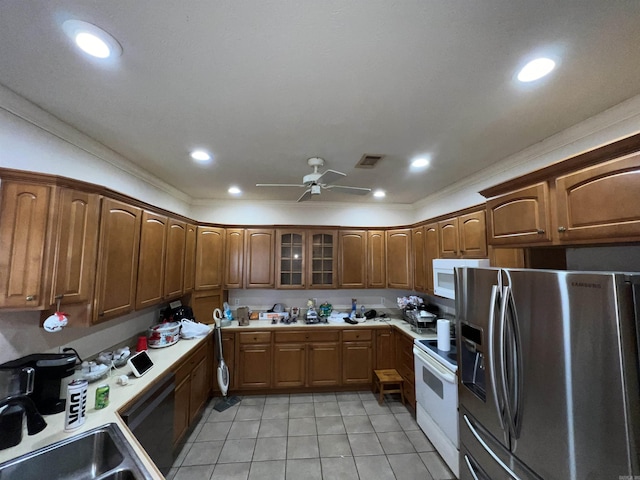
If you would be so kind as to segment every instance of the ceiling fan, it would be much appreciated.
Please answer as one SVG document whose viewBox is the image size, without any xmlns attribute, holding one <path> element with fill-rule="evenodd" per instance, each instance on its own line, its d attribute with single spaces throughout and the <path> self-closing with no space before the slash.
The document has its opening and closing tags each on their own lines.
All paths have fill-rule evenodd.
<svg viewBox="0 0 640 480">
<path fill-rule="evenodd" d="M 302 184 L 256 184 L 257 187 L 306 187 L 307 189 L 297 201 L 300 202 L 308 200 L 314 195 L 320 195 L 322 190 L 326 190 L 357 195 L 367 195 L 372 190 L 369 188 L 365 188 L 349 186 L 335 185 L 333 183 L 343 178 L 346 174 L 334 170 L 328 169 L 322 173 L 318 172 L 318 168 L 324 166 L 324 159 L 317 157 L 312 157 L 307 160 L 308 165 L 313 168 L 314 172 L 304 176 Z"/>
</svg>

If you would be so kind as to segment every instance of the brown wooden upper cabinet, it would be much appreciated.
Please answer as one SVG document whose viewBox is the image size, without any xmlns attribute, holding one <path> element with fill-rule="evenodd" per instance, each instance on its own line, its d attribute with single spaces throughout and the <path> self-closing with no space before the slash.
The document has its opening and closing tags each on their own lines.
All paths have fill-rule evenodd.
<svg viewBox="0 0 640 480">
<path fill-rule="evenodd" d="M 245 285 L 243 281 L 244 275 L 244 243 L 245 233 L 243 228 L 227 228 L 225 232 L 225 253 L 224 276 L 224 288 L 230 289 L 237 288 L 241 288 Z"/>
<path fill-rule="evenodd" d="M 95 307 L 93 311 L 95 324 L 133 311 L 135 306 L 135 295 L 138 267 L 138 259 L 140 239 L 140 230 L 142 214 L 141 209 L 109 198 L 103 198 L 102 203 L 96 281 Z"/>
<path fill-rule="evenodd" d="M 307 258 L 309 259 L 310 266 L 308 270 L 308 277 L 307 282 L 308 288 L 334 288 L 338 285 L 337 276 L 337 232 L 333 230 L 320 231 L 316 230 L 311 230 L 307 232 L 308 240 Z"/>
<path fill-rule="evenodd" d="M 367 230 L 340 230 L 338 233 L 338 268 L 339 286 L 342 288 L 367 288 Z"/>
<path fill-rule="evenodd" d="M 182 295 L 184 291 L 184 278 L 186 242 L 186 236 L 187 226 L 185 222 L 170 218 L 167 230 L 167 245 L 165 266 L 164 287 L 164 298 L 169 299 L 178 297 Z"/>
<path fill-rule="evenodd" d="M 276 232 L 276 288 L 283 289 L 301 289 L 305 288 L 306 282 L 306 231 L 285 229 L 278 229 Z"/>
<path fill-rule="evenodd" d="M 411 289 L 413 277 L 412 269 L 411 248 L 411 229 L 395 229 L 386 231 L 386 236 L 387 256 L 386 260 L 387 270 L 387 288 Z"/>
<path fill-rule="evenodd" d="M 195 267 L 196 249 L 197 229 L 196 225 L 188 224 L 186 225 L 185 240 L 184 269 L 184 287 L 183 289 L 184 293 L 189 293 L 194 289 L 195 281 Z"/>
<path fill-rule="evenodd" d="M 167 236 L 168 218 L 145 210 L 142 214 L 138 268 L 136 295 L 136 309 L 141 309 L 161 302 L 163 298 L 163 293 L 165 270 L 165 262 L 167 247 Z"/>
<path fill-rule="evenodd" d="M 487 258 L 487 252 L 485 211 L 482 210 L 461 215 L 458 218 L 460 256 L 464 258 Z"/>
<path fill-rule="evenodd" d="M 551 241 L 551 234 L 549 192 L 547 182 L 542 182 L 532 186 L 523 188 L 510 193 L 487 201 L 487 234 L 489 245 L 504 245 L 542 243 L 547 243 Z"/>
<path fill-rule="evenodd" d="M 0 207 L 0 306 L 12 308 L 42 308 L 48 296 L 44 291 L 46 287 L 43 274 L 47 264 L 47 229 L 50 222 L 49 212 L 52 194 L 52 187 L 34 184 L 3 180 L 1 185 L 2 193 Z"/>
<path fill-rule="evenodd" d="M 439 257 L 440 258 L 458 258 L 460 249 L 459 246 L 458 217 L 454 217 L 449 219 L 443 220 L 438 222 Z"/>
<path fill-rule="evenodd" d="M 413 288 L 418 291 L 426 291 L 426 268 L 425 245 L 425 231 L 423 226 L 422 226 L 411 229 L 412 236 L 411 243 L 412 247 L 413 267 Z"/>
<path fill-rule="evenodd" d="M 275 229 L 245 229 L 245 288 L 275 288 L 274 264 L 275 242 Z"/>
<path fill-rule="evenodd" d="M 223 284 L 224 266 L 225 228 L 197 226 L 196 253 L 195 290 L 204 290 L 221 288 Z"/>
<path fill-rule="evenodd" d="M 557 224 L 554 229 L 558 241 L 562 243 L 581 242 L 587 240 L 596 240 L 637 241 L 640 237 L 640 152 L 639 152 L 579 170 L 555 179 L 555 196 L 557 207 Z"/>
<path fill-rule="evenodd" d="M 381 230 L 367 230 L 367 288 L 386 288 L 386 238 L 385 231 Z"/>
<path fill-rule="evenodd" d="M 439 258 L 487 258 L 487 250 L 485 216 L 484 210 L 479 210 L 447 219 L 438 222 L 438 232 Z"/>
<path fill-rule="evenodd" d="M 59 217 L 57 226 L 54 262 L 52 294 L 49 302 L 52 306 L 59 299 L 61 304 L 89 303 L 93 298 L 95 280 L 99 222 L 100 218 L 100 199 L 98 195 L 79 191 L 68 188 L 61 188 L 58 200 L 58 213 Z"/>
<path fill-rule="evenodd" d="M 424 226 L 425 246 L 425 276 L 426 292 L 433 294 L 434 290 L 433 267 L 433 259 L 438 258 L 439 250 L 439 232 L 437 223 L 429 224 Z"/>
</svg>

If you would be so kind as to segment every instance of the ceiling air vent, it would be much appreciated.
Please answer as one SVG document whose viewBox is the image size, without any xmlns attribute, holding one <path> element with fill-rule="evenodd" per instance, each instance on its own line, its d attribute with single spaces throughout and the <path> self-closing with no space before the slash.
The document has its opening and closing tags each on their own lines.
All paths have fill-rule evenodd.
<svg viewBox="0 0 640 480">
<path fill-rule="evenodd" d="M 364 154 L 360 160 L 356 165 L 356 168 L 373 168 L 380 160 L 384 158 L 384 155 L 376 154 Z"/>
</svg>

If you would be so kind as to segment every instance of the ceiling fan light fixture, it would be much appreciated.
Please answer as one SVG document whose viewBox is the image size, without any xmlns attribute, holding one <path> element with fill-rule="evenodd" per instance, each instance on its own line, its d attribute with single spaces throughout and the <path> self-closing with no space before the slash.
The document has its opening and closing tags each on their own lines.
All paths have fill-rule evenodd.
<svg viewBox="0 0 640 480">
<path fill-rule="evenodd" d="M 240 188 L 236 186 L 232 186 L 228 189 L 228 193 L 234 195 L 240 195 L 242 192 Z"/>
<path fill-rule="evenodd" d="M 386 195 L 385 191 L 380 189 L 374 191 L 373 196 L 377 198 L 384 198 Z"/>
</svg>

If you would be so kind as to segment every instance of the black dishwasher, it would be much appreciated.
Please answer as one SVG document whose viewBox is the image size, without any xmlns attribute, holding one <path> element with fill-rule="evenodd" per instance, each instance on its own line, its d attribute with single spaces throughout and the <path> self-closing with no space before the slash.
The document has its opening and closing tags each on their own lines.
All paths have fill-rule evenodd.
<svg viewBox="0 0 640 480">
<path fill-rule="evenodd" d="M 174 419 L 175 385 L 174 373 L 170 373 L 157 382 L 122 413 L 121 415 L 130 430 L 162 473 L 166 475 L 169 471 L 173 463 L 173 429 Z"/>
</svg>

